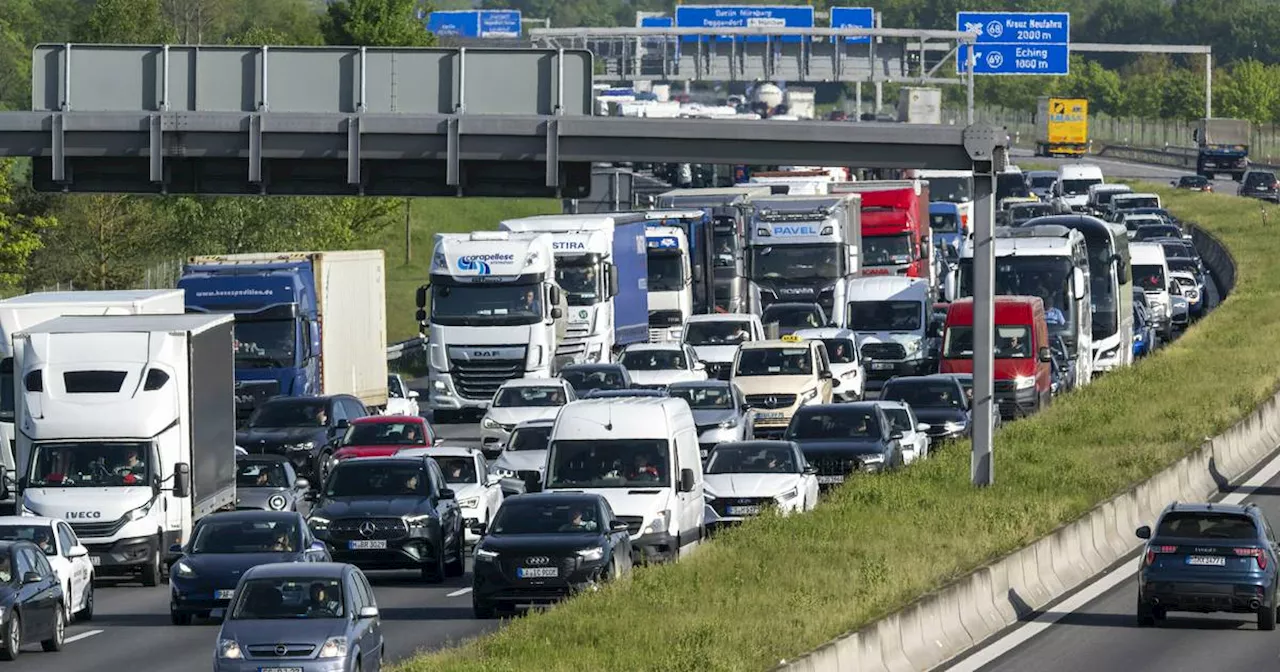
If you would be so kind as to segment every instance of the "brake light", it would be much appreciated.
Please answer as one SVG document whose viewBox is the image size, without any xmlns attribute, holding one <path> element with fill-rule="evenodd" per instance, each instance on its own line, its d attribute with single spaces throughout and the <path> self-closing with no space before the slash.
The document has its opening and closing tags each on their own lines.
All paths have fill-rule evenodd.
<svg viewBox="0 0 1280 672">
<path fill-rule="evenodd" d="M 1145 563 L 1148 567 L 1154 563 L 1156 554 L 1171 554 L 1177 552 L 1177 546 L 1167 545 L 1163 545 L 1161 546 L 1148 546 Z"/>
<path fill-rule="evenodd" d="M 1263 549 L 1257 548 L 1236 548 L 1234 550 L 1237 556 L 1246 557 L 1253 557 L 1261 570 L 1265 570 L 1268 562 L 1266 553 Z"/>
</svg>

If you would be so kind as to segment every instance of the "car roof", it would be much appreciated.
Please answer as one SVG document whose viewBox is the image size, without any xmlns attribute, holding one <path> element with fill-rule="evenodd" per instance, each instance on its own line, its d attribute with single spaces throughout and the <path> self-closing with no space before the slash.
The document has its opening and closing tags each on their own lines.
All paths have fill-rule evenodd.
<svg viewBox="0 0 1280 672">
<path fill-rule="evenodd" d="M 1255 512 L 1257 507 L 1253 504 L 1249 504 L 1201 503 L 1173 502 L 1165 508 L 1164 513 L 1179 512 L 1209 512 L 1248 515 Z"/>
<path fill-rule="evenodd" d="M 836 403 L 803 405 L 795 412 L 798 414 L 804 412 L 832 412 L 876 410 L 878 401 L 861 401 L 859 402 L 848 402 Z"/>
<path fill-rule="evenodd" d="M 562 379 L 556 378 L 519 378 L 506 381 L 500 386 L 503 388 L 526 387 L 563 387 L 566 383 Z"/>
<path fill-rule="evenodd" d="M 444 457 L 458 457 L 473 456 L 479 452 L 479 448 L 467 446 L 445 446 L 436 446 L 416 448 L 408 448 L 400 450 L 397 454 L 405 457 L 413 458 L 443 456 Z"/>
<path fill-rule="evenodd" d="M 668 389 L 681 388 L 705 388 L 709 387 L 720 388 L 729 388 L 733 385 L 730 381 L 719 379 L 708 379 L 706 380 L 690 380 L 674 382 L 668 385 Z"/>
<path fill-rule="evenodd" d="M 685 319 L 685 324 L 700 322 L 732 322 L 751 321 L 759 318 L 753 314 L 745 313 L 715 313 L 713 314 L 700 314 L 692 315 Z"/>
<path fill-rule="evenodd" d="M 815 340 L 838 339 L 857 340 L 857 333 L 851 330 L 839 327 L 820 327 L 796 330 L 792 335 L 805 340 L 813 339 Z"/>
<path fill-rule="evenodd" d="M 808 349 L 814 347 L 814 341 L 808 340 L 785 341 L 780 339 L 774 340 L 763 340 L 746 342 L 739 344 L 739 349 L 786 349 L 803 348 Z"/>
<path fill-rule="evenodd" d="M 956 376 L 965 375 L 972 376 L 972 374 L 954 374 L 949 373 L 945 374 L 933 374 L 914 376 L 904 376 L 894 377 L 885 382 L 887 383 L 901 383 L 905 382 L 914 383 L 934 382 L 939 381 L 956 381 Z"/>
<path fill-rule="evenodd" d="M 395 455 L 359 457 L 348 458 L 338 462 L 338 467 L 349 464 L 388 463 L 397 463 L 417 466 L 423 464 L 422 456 L 417 456 L 413 457 L 394 454 Z"/>
<path fill-rule="evenodd" d="M 625 369 L 624 365 L 619 363 L 607 362 L 599 362 L 597 363 L 576 363 L 565 366 L 560 369 L 562 375 L 565 371 L 574 370 L 579 370 L 592 371 Z"/>
<path fill-rule="evenodd" d="M 342 563 L 326 562 L 288 562 L 286 563 L 272 563 L 257 565 L 245 571 L 241 579 L 286 578 L 307 579 L 312 578 L 320 579 L 325 578 L 335 579 L 343 576 L 348 568 L 354 569 L 354 566 Z"/>
<path fill-rule="evenodd" d="M 796 442 L 785 440 L 773 440 L 751 439 L 752 440 L 721 442 L 713 448 L 713 451 L 726 446 L 764 449 L 771 448 L 789 448 L 794 446 Z"/>
<path fill-rule="evenodd" d="M 61 519 L 46 517 L 24 516 L 0 516 L 0 525 L 51 525 L 57 522 L 66 522 Z"/>
<path fill-rule="evenodd" d="M 370 415 L 351 420 L 349 424 L 377 424 L 400 423 L 413 420 L 425 424 L 425 419 L 420 416 L 400 415 Z"/>
<path fill-rule="evenodd" d="M 531 502 L 535 503 L 548 501 L 553 502 L 567 502 L 597 503 L 603 498 L 600 494 L 577 492 L 560 492 L 553 492 L 523 493 L 505 497 L 503 502 Z"/>
<path fill-rule="evenodd" d="M 289 461 L 285 456 L 273 454 L 237 454 L 235 459 L 239 462 L 268 463 L 288 463 Z"/>
<path fill-rule="evenodd" d="M 240 520 L 281 519 L 293 518 L 300 515 L 292 511 L 250 510 L 234 510 L 213 513 L 200 519 L 201 521 L 215 519 L 220 521 L 225 520 L 235 521 Z"/>
<path fill-rule="evenodd" d="M 678 342 L 664 342 L 660 343 L 637 343 L 626 345 L 623 352 L 638 351 L 683 351 L 685 344 Z"/>
</svg>

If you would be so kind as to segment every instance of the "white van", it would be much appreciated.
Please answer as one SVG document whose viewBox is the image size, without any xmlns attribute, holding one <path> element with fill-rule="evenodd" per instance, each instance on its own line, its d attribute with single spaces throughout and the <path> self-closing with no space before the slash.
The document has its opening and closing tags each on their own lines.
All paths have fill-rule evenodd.
<svg viewBox="0 0 1280 672">
<path fill-rule="evenodd" d="M 1171 340 L 1173 335 L 1172 314 L 1172 301 L 1170 291 L 1170 284 L 1175 282 L 1170 276 L 1169 269 L 1163 246 L 1159 243 L 1151 242 L 1134 242 L 1129 245 L 1131 271 L 1134 285 L 1143 288 L 1150 306 L 1153 320 L 1162 339 L 1166 341 Z"/>
<path fill-rule="evenodd" d="M 857 335 L 866 375 L 866 389 L 878 390 L 892 377 L 923 375 L 934 372 L 935 362 L 930 359 L 927 344 L 929 319 L 932 309 L 931 291 L 926 279 L 897 276 L 852 278 L 846 282 L 847 302 L 836 323 Z"/>
<path fill-rule="evenodd" d="M 1058 167 L 1058 179 L 1053 188 L 1053 194 L 1054 200 L 1076 212 L 1083 212 L 1088 204 L 1089 188 L 1096 184 L 1104 184 L 1105 180 L 1101 170 L 1098 166 L 1090 164 L 1065 164 Z"/>
<path fill-rule="evenodd" d="M 684 399 L 646 397 L 581 400 L 563 406 L 553 427 L 542 485 L 545 491 L 566 490 L 599 494 L 608 501 L 617 518 L 627 523 L 633 546 L 633 559 L 638 562 L 673 561 L 702 541 L 705 533 L 704 480 L 696 427 L 690 407 Z"/>
</svg>

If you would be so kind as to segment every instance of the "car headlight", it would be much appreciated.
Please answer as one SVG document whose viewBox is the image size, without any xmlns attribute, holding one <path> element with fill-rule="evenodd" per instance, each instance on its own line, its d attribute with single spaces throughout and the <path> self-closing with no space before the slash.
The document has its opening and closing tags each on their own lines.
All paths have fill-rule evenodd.
<svg viewBox="0 0 1280 672">
<path fill-rule="evenodd" d="M 734 428 L 738 426 L 739 422 L 738 418 L 734 417 L 726 420 L 719 423 L 718 427 L 721 429 L 730 429 Z"/>
<path fill-rule="evenodd" d="M 328 638 L 319 650 L 318 658 L 323 659 L 342 658 L 346 656 L 347 652 L 348 642 L 346 636 L 337 636 Z"/>
<path fill-rule="evenodd" d="M 238 644 L 235 640 L 225 639 L 220 639 L 218 643 L 218 657 L 224 659 L 240 659 L 244 657 Z"/>
<path fill-rule="evenodd" d="M 312 516 L 307 519 L 308 526 L 314 531 L 322 531 L 326 530 L 331 521 L 329 519 L 319 516 Z"/>
<path fill-rule="evenodd" d="M 1029 376 L 1015 376 L 1014 381 L 1016 390 L 1021 390 L 1033 388 L 1036 383 L 1035 377 Z"/>
<path fill-rule="evenodd" d="M 291 452 L 310 452 L 315 446 L 315 441 L 306 441 L 293 444 L 286 445 L 286 451 Z"/>
<path fill-rule="evenodd" d="M 491 418 L 485 415 L 481 422 L 482 428 L 487 429 L 499 429 L 499 424 Z"/>
<path fill-rule="evenodd" d="M 921 348 L 921 341 L 912 339 L 903 343 L 905 352 L 909 355 L 917 353 Z"/>
<path fill-rule="evenodd" d="M 32 508 L 24 501 L 19 508 L 20 508 L 19 515 L 24 516 L 40 517 L 42 515 L 36 511 Z"/>
<path fill-rule="evenodd" d="M 961 422 L 949 421 L 944 423 L 943 428 L 947 433 L 955 433 L 963 431 L 965 428 L 965 423 Z"/>
<path fill-rule="evenodd" d="M 139 520 L 147 516 L 155 500 L 148 500 L 144 505 L 128 512 L 126 516 L 130 522 Z"/>
<path fill-rule="evenodd" d="M 884 456 L 880 454 L 860 456 L 861 465 L 868 471 L 874 472 L 879 471 L 884 467 Z"/>
<path fill-rule="evenodd" d="M 577 554 L 579 558 L 585 561 L 597 561 L 603 558 L 603 547 L 594 547 L 588 549 L 578 550 Z"/>
<path fill-rule="evenodd" d="M 501 478 L 514 478 L 516 474 L 514 471 L 506 468 L 498 467 L 491 468 L 491 473 Z"/>
<path fill-rule="evenodd" d="M 1102 359 L 1109 359 L 1117 356 L 1119 351 L 1119 346 L 1115 346 L 1102 352 L 1099 358 Z"/>
<path fill-rule="evenodd" d="M 803 392 L 799 395 L 799 403 L 802 404 L 817 397 L 817 388 L 814 389 L 810 389 Z"/>
<path fill-rule="evenodd" d="M 179 561 L 173 565 L 173 569 L 176 575 L 182 578 L 194 578 L 198 575 L 191 567 L 191 566 L 184 561 Z"/>
<path fill-rule="evenodd" d="M 666 533 L 669 529 L 671 510 L 664 510 L 659 512 L 655 518 L 644 530 L 641 534 L 657 534 Z"/>
<path fill-rule="evenodd" d="M 479 547 L 477 547 L 475 551 L 475 559 L 477 562 L 484 561 L 492 561 L 498 557 L 498 552 Z"/>
<path fill-rule="evenodd" d="M 704 501 L 708 503 L 712 502 L 717 498 L 714 494 L 708 491 L 704 490 Z"/>
<path fill-rule="evenodd" d="M 787 492 L 780 494 L 775 498 L 780 502 L 786 502 L 796 498 L 799 494 L 798 491 L 798 487 L 796 487 Z"/>
<path fill-rule="evenodd" d="M 474 508 L 478 505 L 479 501 L 479 497 L 473 497 L 464 499 L 458 501 L 459 507 L 464 508 Z"/>
<path fill-rule="evenodd" d="M 432 518 L 432 514 L 427 513 L 402 516 L 406 524 L 411 527 L 416 527 L 425 526 Z"/>
<path fill-rule="evenodd" d="M 268 498 L 267 503 L 269 509 L 277 511 L 281 511 L 285 509 L 288 503 L 287 498 L 280 494 L 275 494 Z"/>
</svg>

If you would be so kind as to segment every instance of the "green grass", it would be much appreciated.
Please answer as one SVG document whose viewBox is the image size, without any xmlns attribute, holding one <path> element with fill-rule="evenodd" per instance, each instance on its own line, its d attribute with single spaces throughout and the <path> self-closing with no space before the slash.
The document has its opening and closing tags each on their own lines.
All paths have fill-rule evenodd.
<svg viewBox="0 0 1280 672">
<path fill-rule="evenodd" d="M 386 288 L 388 341 L 392 343 L 413 337 L 419 330 L 414 318 L 416 288 L 427 281 L 434 234 L 468 232 L 476 230 L 496 230 L 501 219 L 562 212 L 561 202 L 554 199 L 440 198 L 419 198 L 413 200 L 410 218 L 410 258 L 406 261 L 405 232 L 403 222 L 390 226 L 358 247 L 386 250 L 387 279 Z"/>
<path fill-rule="evenodd" d="M 1280 275 L 1268 271 L 1280 253 L 1280 236 L 1263 223 L 1257 203 L 1221 196 L 1156 189 L 1180 218 L 1199 223 L 1229 245 L 1238 263 L 1238 285 L 1228 300 L 1178 341 L 1134 367 L 1102 377 L 1091 386 L 1062 398 L 1038 417 L 1006 426 L 996 435 L 996 485 L 979 491 L 968 484 L 969 460 L 965 444 L 954 446 L 903 472 L 849 481 L 812 513 L 788 519 L 765 517 L 728 532 L 678 564 L 639 569 L 631 579 L 516 621 L 500 631 L 393 667 L 399 672 L 486 670 L 764 670 L 894 611 L 920 596 L 1081 516 L 1093 506 L 1166 467 L 1243 417 L 1278 388 L 1280 367 Z M 1268 205 L 1271 221 L 1280 221 L 1280 209 Z"/>
</svg>

